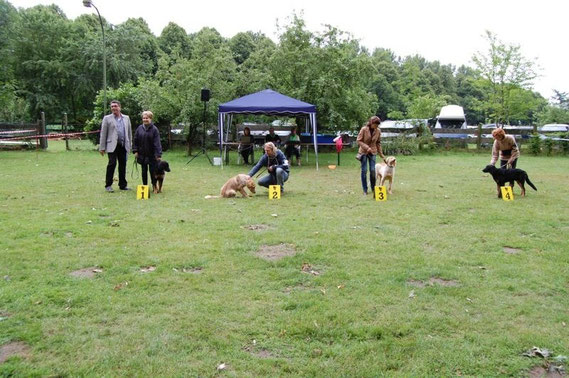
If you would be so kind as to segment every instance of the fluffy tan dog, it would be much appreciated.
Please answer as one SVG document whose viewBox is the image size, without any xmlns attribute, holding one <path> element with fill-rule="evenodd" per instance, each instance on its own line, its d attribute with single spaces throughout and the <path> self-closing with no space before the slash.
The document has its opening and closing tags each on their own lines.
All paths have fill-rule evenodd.
<svg viewBox="0 0 569 378">
<path fill-rule="evenodd" d="M 396 162 L 396 158 L 392 156 L 386 157 L 386 162 L 377 163 L 375 167 L 377 186 L 383 186 L 385 181 L 388 180 L 389 182 L 388 193 L 392 195 L 392 184 L 394 177 Z"/>
<path fill-rule="evenodd" d="M 206 199 L 223 197 L 224 198 L 231 198 L 236 196 L 237 192 L 241 193 L 244 198 L 249 196 L 244 189 L 246 186 L 254 195 L 255 191 L 256 185 L 253 179 L 249 176 L 245 174 L 238 174 L 227 181 L 222 187 L 220 192 L 220 196 L 205 196 Z"/>
</svg>

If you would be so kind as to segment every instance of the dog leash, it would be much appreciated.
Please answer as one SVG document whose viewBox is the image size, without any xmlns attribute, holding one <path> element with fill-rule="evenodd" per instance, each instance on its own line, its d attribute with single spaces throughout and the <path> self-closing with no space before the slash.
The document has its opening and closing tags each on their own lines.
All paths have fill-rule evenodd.
<svg viewBox="0 0 569 378">
<path fill-rule="evenodd" d="M 263 169 L 257 174 L 256 178 L 258 178 L 263 172 L 264 174 L 264 172 L 266 168 L 267 167 L 263 167 Z"/>
<path fill-rule="evenodd" d="M 134 179 L 134 172 L 135 170 L 138 176 L 138 168 L 137 159 L 135 159 L 137 158 L 133 159 L 133 169 L 131 171 L 131 179 Z"/>
</svg>

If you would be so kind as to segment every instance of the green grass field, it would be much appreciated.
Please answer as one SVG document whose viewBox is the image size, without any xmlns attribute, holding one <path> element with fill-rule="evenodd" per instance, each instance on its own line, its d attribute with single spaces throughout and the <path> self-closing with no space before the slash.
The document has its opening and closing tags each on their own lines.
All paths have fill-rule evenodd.
<svg viewBox="0 0 569 378">
<path fill-rule="evenodd" d="M 47 152 L 24 151 L 0 152 L 0 233 L 0 376 L 368 376 L 395 375 L 410 376 L 503 375 L 526 376 L 536 369 L 566 365 L 563 356 L 569 356 L 569 160 L 565 157 L 533 157 L 523 152 L 518 167 L 526 170 L 539 192 L 527 187 L 527 196 L 507 202 L 496 198 L 495 182 L 480 170 L 490 161 L 489 153 L 445 153 L 399 157 L 393 194 L 383 203 L 361 195 L 358 163 L 350 152 L 342 154 L 342 165 L 331 171 L 326 165 L 336 163 L 336 153 L 320 154 L 320 170 L 315 170 L 313 152 L 302 167 L 292 167 L 284 198 L 271 202 L 264 187 L 251 199 L 204 199 L 205 194 L 215 195 L 229 176 L 249 171 L 242 166 L 212 167 L 203 156 L 189 164 L 182 150 L 164 154 L 173 171 L 166 176 L 164 192 L 145 201 L 136 200 L 134 192 L 104 192 L 104 174 L 107 158 L 86 150 L 65 152 L 61 142 L 51 142 Z M 553 351 L 550 358 L 522 356 L 533 345 Z M 70 273 L 86 268 L 98 268 L 93 277 L 76 277 Z M 273 262 L 258 256 L 266 251 L 289 255 Z M 127 172 L 131 188 L 142 182 L 138 176 L 131 178 L 132 157 Z"/>
</svg>

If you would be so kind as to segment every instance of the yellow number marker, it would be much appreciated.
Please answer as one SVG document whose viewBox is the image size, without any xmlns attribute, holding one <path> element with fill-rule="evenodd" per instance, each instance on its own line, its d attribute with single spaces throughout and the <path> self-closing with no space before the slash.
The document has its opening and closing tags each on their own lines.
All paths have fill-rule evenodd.
<svg viewBox="0 0 569 378">
<path fill-rule="evenodd" d="M 271 200 L 276 199 L 280 199 L 281 197 L 281 190 L 280 185 L 270 185 L 269 188 L 269 199 Z"/>
<path fill-rule="evenodd" d="M 502 199 L 505 201 L 513 201 L 514 199 L 513 191 L 511 186 L 502 186 L 501 189 Z"/>
<path fill-rule="evenodd" d="M 149 197 L 149 186 L 147 185 L 138 185 L 137 188 L 137 200 L 146 199 L 150 198 Z"/>
<path fill-rule="evenodd" d="M 387 200 L 387 196 L 386 187 L 384 186 L 376 186 L 374 187 L 375 193 L 375 197 L 376 201 L 385 201 Z"/>
</svg>

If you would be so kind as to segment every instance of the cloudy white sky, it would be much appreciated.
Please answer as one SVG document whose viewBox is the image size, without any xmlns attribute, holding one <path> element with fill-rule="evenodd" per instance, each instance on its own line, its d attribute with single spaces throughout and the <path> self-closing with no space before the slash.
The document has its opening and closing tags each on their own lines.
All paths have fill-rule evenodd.
<svg viewBox="0 0 569 378">
<path fill-rule="evenodd" d="M 487 45 L 482 36 L 485 30 L 493 31 L 504 43 L 520 45 L 522 54 L 527 58 L 535 61 L 541 69 L 541 77 L 536 79 L 534 88 L 548 99 L 553 93 L 553 89 L 569 93 L 569 50 L 566 45 L 569 38 L 569 0 L 482 0 L 472 1 L 450 0 L 348 0 L 344 1 L 328 0 L 283 0 L 279 1 L 263 0 L 165 0 L 157 1 L 137 0 L 93 0 L 102 16 L 113 24 L 119 24 L 131 17 L 143 17 L 157 36 L 169 22 L 175 22 L 191 34 L 206 26 L 216 28 L 224 37 L 231 37 L 241 31 L 260 31 L 272 39 L 276 40 L 277 22 L 283 26 L 293 13 L 302 14 L 309 30 L 320 31 L 325 23 L 350 33 L 370 50 L 379 47 L 391 49 L 396 55 L 403 56 L 417 53 L 429 60 L 457 66 L 464 64 L 473 66 L 471 59 L 473 54 L 484 49 Z M 95 10 L 83 7 L 81 0 L 8 0 L 13 6 L 26 8 L 39 4 L 57 4 L 70 19 Z"/>
</svg>

